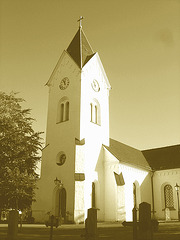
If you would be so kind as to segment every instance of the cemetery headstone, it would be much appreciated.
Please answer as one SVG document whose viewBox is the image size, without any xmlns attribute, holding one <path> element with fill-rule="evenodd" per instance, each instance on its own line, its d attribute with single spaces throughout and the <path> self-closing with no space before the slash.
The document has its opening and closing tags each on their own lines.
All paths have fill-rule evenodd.
<svg viewBox="0 0 180 240">
<path fill-rule="evenodd" d="M 8 240 L 17 240 L 18 226 L 18 222 L 19 212 L 16 210 L 11 210 L 9 213 L 8 229 Z"/>
<path fill-rule="evenodd" d="M 97 238 L 97 209 L 95 208 L 92 208 L 88 209 L 88 214 L 87 218 L 85 222 L 85 228 L 86 232 L 85 237 L 86 239 L 90 239 L 93 240 Z"/>
<path fill-rule="evenodd" d="M 151 205 L 145 202 L 142 202 L 139 206 L 139 239 L 142 240 L 152 240 L 153 238 L 152 226 L 151 221 Z"/>
<path fill-rule="evenodd" d="M 133 240 L 137 240 L 138 239 L 137 232 L 137 210 L 135 206 L 133 209 Z"/>
</svg>

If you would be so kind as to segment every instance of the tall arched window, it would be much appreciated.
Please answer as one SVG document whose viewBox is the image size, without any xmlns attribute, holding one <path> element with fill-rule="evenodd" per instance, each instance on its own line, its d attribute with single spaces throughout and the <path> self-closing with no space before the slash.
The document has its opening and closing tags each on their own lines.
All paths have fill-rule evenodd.
<svg viewBox="0 0 180 240">
<path fill-rule="evenodd" d="M 63 122 L 64 114 L 64 103 L 61 103 L 60 106 L 60 121 L 58 122 Z"/>
<path fill-rule="evenodd" d="M 90 103 L 91 111 L 91 120 L 89 121 L 93 122 L 93 105 L 94 104 Z"/>
<path fill-rule="evenodd" d="M 57 117 L 57 123 L 62 122 L 68 121 L 69 119 L 69 101 L 67 97 L 63 97 L 59 102 L 58 104 Z"/>
<path fill-rule="evenodd" d="M 170 209 L 174 208 L 173 192 L 173 189 L 171 185 L 170 184 L 166 184 L 168 185 L 165 185 L 164 190 L 165 207 L 166 208 L 170 208 Z"/>
<path fill-rule="evenodd" d="M 90 115 L 91 113 L 90 121 L 94 123 L 99 125 L 101 124 L 100 113 L 100 106 L 99 102 L 95 99 L 93 99 L 93 100 L 90 104 Z"/>
<path fill-rule="evenodd" d="M 65 118 L 67 122 L 69 119 L 69 102 L 68 100 L 65 104 Z"/>
<path fill-rule="evenodd" d="M 96 118 L 94 119 L 96 124 L 98 123 L 98 110 L 97 105 L 94 106 L 95 110 L 95 116 L 94 117 Z"/>
</svg>

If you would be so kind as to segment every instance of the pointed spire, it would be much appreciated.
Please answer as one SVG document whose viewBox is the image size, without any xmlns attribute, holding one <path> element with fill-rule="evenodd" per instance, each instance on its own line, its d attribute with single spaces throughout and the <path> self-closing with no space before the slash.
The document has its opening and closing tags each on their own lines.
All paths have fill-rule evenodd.
<svg viewBox="0 0 180 240">
<path fill-rule="evenodd" d="M 94 54 L 94 52 L 91 47 L 82 29 L 82 25 L 81 20 L 82 22 L 83 17 L 79 17 L 81 18 L 78 21 L 80 22 L 78 31 L 77 32 L 67 49 L 67 51 L 80 68 L 82 69 L 82 68 L 91 58 Z"/>
</svg>

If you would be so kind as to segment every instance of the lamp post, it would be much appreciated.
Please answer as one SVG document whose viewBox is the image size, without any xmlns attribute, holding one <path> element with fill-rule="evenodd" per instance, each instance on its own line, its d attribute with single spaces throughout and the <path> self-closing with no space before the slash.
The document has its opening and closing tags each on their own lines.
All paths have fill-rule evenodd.
<svg viewBox="0 0 180 240">
<path fill-rule="evenodd" d="M 58 186 L 59 192 L 59 207 L 58 216 L 60 219 L 61 222 L 61 205 L 60 207 L 61 199 L 61 189 L 63 188 L 63 184 L 61 179 L 60 181 L 56 176 L 56 179 L 54 181 L 55 185 Z"/>
<path fill-rule="evenodd" d="M 134 182 L 133 184 L 133 195 L 134 201 L 133 216 L 133 240 L 137 240 L 137 207 L 136 192 L 136 186 Z"/>
<path fill-rule="evenodd" d="M 177 197 L 178 209 L 178 219 L 180 222 L 180 214 L 179 201 L 179 193 L 180 187 L 176 182 L 175 189 L 177 193 Z"/>
</svg>

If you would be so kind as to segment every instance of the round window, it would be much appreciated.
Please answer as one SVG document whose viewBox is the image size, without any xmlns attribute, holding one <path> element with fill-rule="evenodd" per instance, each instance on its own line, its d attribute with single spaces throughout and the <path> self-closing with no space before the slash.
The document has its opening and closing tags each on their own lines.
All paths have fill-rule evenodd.
<svg viewBox="0 0 180 240">
<path fill-rule="evenodd" d="M 57 160 L 56 161 L 57 165 L 61 166 L 62 165 L 65 163 L 66 159 L 66 155 L 65 154 L 61 152 L 61 153 L 57 155 Z"/>
</svg>

